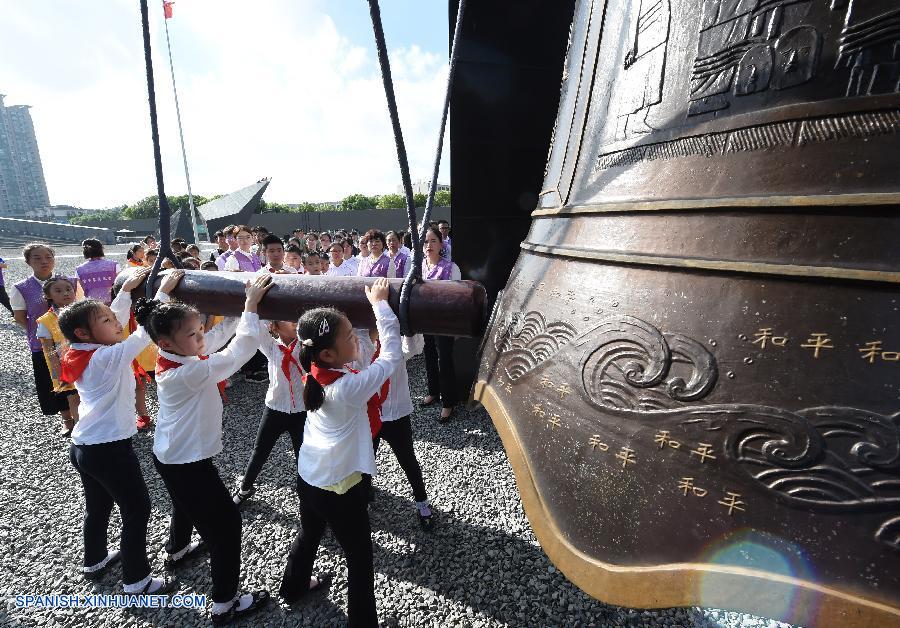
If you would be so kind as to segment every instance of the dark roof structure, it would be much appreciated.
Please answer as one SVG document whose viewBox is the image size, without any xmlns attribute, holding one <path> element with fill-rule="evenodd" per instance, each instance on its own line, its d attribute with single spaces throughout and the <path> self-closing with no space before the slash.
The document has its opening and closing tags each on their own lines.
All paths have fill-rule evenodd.
<svg viewBox="0 0 900 628">
<path fill-rule="evenodd" d="M 230 224 L 246 224 L 257 209 L 264 193 L 271 180 L 267 178 L 206 203 L 196 208 L 201 222 L 198 233 L 212 241 L 212 234 Z M 173 237 L 179 237 L 192 242 L 193 234 L 189 213 L 180 210 L 174 213 L 171 220 Z"/>
</svg>

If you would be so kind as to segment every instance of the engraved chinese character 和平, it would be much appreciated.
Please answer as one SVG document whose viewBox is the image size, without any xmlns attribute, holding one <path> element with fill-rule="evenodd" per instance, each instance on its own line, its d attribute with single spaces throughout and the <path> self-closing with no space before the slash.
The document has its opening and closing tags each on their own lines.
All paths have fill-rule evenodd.
<svg viewBox="0 0 900 628">
<path fill-rule="evenodd" d="M 661 430 L 654 437 L 654 442 L 659 445 L 659 449 L 662 449 L 667 446 L 676 449 L 680 448 L 681 443 L 671 438 L 669 430 Z"/>
<path fill-rule="evenodd" d="M 604 452 L 609 450 L 609 445 L 601 440 L 601 435 L 592 435 L 588 442 L 593 451 L 597 449 Z"/>
<path fill-rule="evenodd" d="M 800 345 L 803 348 L 814 349 L 813 356 L 816 359 L 820 357 L 820 351 L 823 349 L 833 349 L 834 347 L 828 333 L 816 333 L 812 333 L 805 343 Z"/>
<path fill-rule="evenodd" d="M 697 449 L 691 450 L 691 457 L 695 455 L 699 457 L 701 464 L 705 462 L 707 458 L 712 459 L 716 459 L 716 456 L 712 453 L 713 449 L 713 445 L 708 443 L 700 443 Z"/>
<path fill-rule="evenodd" d="M 787 336 L 775 336 L 773 332 L 772 328 L 760 328 L 754 335 L 753 344 L 759 344 L 761 349 L 765 349 L 766 345 L 769 344 L 781 347 L 785 346 L 788 341 Z"/>
<path fill-rule="evenodd" d="M 682 477 L 678 484 L 678 489 L 683 491 L 684 496 L 687 496 L 688 492 L 689 492 L 698 497 L 703 497 L 707 495 L 708 491 L 705 489 L 695 486 L 693 477 Z"/>
<path fill-rule="evenodd" d="M 882 341 L 868 341 L 863 347 L 859 349 L 862 359 L 868 360 L 870 364 L 874 363 L 879 358 L 884 361 L 900 361 L 900 352 L 892 351 L 884 351 L 882 348 Z"/>
<path fill-rule="evenodd" d="M 732 515 L 734 510 L 745 511 L 746 502 L 740 500 L 741 494 L 736 492 L 726 491 L 726 498 L 716 502 L 728 508 L 728 514 Z"/>
<path fill-rule="evenodd" d="M 614 456 L 622 461 L 622 467 L 625 468 L 629 464 L 636 464 L 636 459 L 634 454 L 634 450 L 627 447 L 622 447 L 621 451 Z"/>
</svg>

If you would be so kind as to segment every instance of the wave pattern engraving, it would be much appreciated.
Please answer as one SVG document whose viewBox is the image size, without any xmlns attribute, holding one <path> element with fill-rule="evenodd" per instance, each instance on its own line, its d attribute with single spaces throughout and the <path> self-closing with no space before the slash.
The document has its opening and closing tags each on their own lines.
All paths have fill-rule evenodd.
<svg viewBox="0 0 900 628">
<path fill-rule="evenodd" d="M 642 421 L 652 420 L 655 425 L 697 433 L 716 447 L 719 463 L 746 476 L 751 482 L 785 504 L 801 510 L 853 514 L 885 513 L 887 517 L 873 534 L 875 540 L 900 552 L 900 413 L 888 416 L 857 408 L 835 406 L 811 408 L 795 411 L 755 404 L 721 403 L 695 404 L 710 394 L 719 380 L 716 359 L 701 343 L 679 333 L 664 333 L 648 322 L 627 315 L 609 319 L 580 334 L 566 322 L 547 323 L 541 313 L 529 312 L 524 315 L 512 314 L 499 326 L 493 342 L 513 384 L 540 366 L 562 360 L 579 366 L 581 381 L 580 392 L 587 403 L 609 415 Z"/>
<path fill-rule="evenodd" d="M 516 313 L 510 314 L 500 323 L 494 336 L 494 346 L 497 353 L 505 358 L 505 370 L 511 383 L 516 383 L 519 379 L 550 359 L 576 336 L 576 329 L 564 321 L 548 324 L 540 313 L 532 311 L 523 315 Z"/>
<path fill-rule="evenodd" d="M 718 371 L 715 359 L 700 343 L 680 334 L 664 334 L 650 324 L 634 317 L 624 316 L 601 323 L 572 342 L 575 347 L 588 347 L 581 361 L 582 384 L 590 402 L 598 407 L 619 410 L 668 410 L 674 402 L 686 402 L 703 398 L 711 391 L 717 381 Z"/>
</svg>

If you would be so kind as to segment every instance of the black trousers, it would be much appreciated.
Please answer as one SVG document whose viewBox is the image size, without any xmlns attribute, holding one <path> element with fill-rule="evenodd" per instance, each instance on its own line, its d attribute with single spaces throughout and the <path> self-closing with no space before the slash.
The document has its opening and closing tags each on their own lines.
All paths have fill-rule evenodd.
<svg viewBox="0 0 900 628">
<path fill-rule="evenodd" d="M 448 336 L 442 336 L 424 335 L 424 353 L 426 365 L 426 371 L 428 390 L 429 395 L 441 398 L 442 408 L 452 408 L 458 404 L 457 389 L 453 351 L 455 338 Z"/>
<path fill-rule="evenodd" d="M 384 421 L 378 436 L 374 439 L 374 447 L 376 454 L 382 438 L 388 443 L 395 455 L 399 464 L 405 473 L 412 488 L 415 501 L 422 502 L 427 500 L 427 494 L 420 465 L 415 455 L 413 444 L 413 439 L 410 416 L 406 416 L 400 419 L 391 421 Z"/>
<path fill-rule="evenodd" d="M 108 554 L 107 541 L 107 531 L 113 504 L 118 505 L 122 521 L 120 548 L 124 584 L 133 584 L 141 581 L 151 573 L 146 551 L 148 522 L 151 512 L 151 502 L 138 460 L 133 449 L 131 438 L 93 445 L 70 445 L 70 461 L 78 472 L 83 486 L 86 505 L 84 520 L 84 567 L 94 566 L 104 560 Z"/>
<path fill-rule="evenodd" d="M 6 290 L 4 285 L 0 285 L 0 303 L 12 314 L 13 312 L 9 298 Z"/>
<path fill-rule="evenodd" d="M 154 456 L 154 463 L 169 493 L 173 507 L 168 540 L 164 549 L 170 554 L 183 550 L 190 542 L 192 528 L 195 528 L 209 549 L 213 602 L 223 603 L 231 601 L 237 593 L 239 581 L 242 521 L 238 508 L 221 479 L 211 458 L 184 464 L 163 464 Z"/>
<path fill-rule="evenodd" d="M 43 351 L 32 352 L 32 362 L 37 395 L 42 413 L 46 416 L 52 416 L 69 409 L 67 395 L 54 392 L 50 373 L 44 356 Z"/>
<path fill-rule="evenodd" d="M 374 574 L 373 555 L 367 497 L 364 482 L 359 482 L 343 495 L 311 486 L 299 477 L 301 528 L 291 546 L 280 590 L 282 597 L 293 597 L 307 590 L 320 540 L 326 526 L 330 527 L 334 536 L 344 551 L 348 569 L 348 618 L 350 627 L 369 627 L 378 625 L 374 588 Z"/>
<path fill-rule="evenodd" d="M 285 413 L 266 407 L 261 418 L 253 451 L 245 471 L 241 486 L 242 490 L 249 490 L 253 485 L 279 437 L 287 431 L 291 439 L 295 456 L 294 476 L 296 473 L 296 465 L 298 453 L 303 440 L 303 435 L 306 418 L 306 412 L 292 413 Z"/>
</svg>

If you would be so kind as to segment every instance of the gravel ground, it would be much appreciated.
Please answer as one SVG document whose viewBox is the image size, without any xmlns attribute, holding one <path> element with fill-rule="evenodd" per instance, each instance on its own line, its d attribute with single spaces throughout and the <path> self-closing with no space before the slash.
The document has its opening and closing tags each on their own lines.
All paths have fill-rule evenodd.
<svg viewBox="0 0 900 628">
<path fill-rule="evenodd" d="M 586 596 L 555 569 L 537 543 L 519 500 L 512 471 L 489 416 L 481 409 L 463 413 L 449 426 L 438 425 L 436 408 L 414 414 L 416 449 L 441 525 L 429 536 L 419 529 L 408 484 L 388 446 L 380 449 L 375 501 L 371 508 L 379 617 L 386 626 L 787 626 L 767 619 L 717 610 L 684 608 L 643 611 L 605 605 Z M 83 499 L 80 483 L 68 460 L 68 442 L 57 437 L 57 420 L 43 417 L 36 408 L 31 369 L 23 335 L 4 310 L 0 309 L 0 344 L 9 349 L 0 356 L 0 456 L 7 472 L 0 486 L 0 598 L 0 626 L 184 626 L 209 624 L 206 609 L 165 609 L 155 610 L 15 608 L 14 594 L 80 594 L 121 592 L 120 572 L 117 568 L 96 584 L 80 578 Z M 286 435 L 278 444 L 258 480 L 258 492 L 243 509 L 242 587 L 276 592 L 288 547 L 299 526 L 292 455 Z M 341 626 L 346 620 L 346 565 L 338 546 L 326 532 L 315 569 L 336 576 L 329 591 L 292 610 L 274 603 L 246 622 L 249 626 Z M 266 388 L 236 380 L 224 416 L 224 449 L 215 462 L 229 486 L 243 470 L 253 445 Z M 152 435 L 138 434 L 134 442 L 154 504 L 148 539 L 152 565 L 159 574 L 171 503 L 151 461 Z M 208 594 L 211 587 L 207 560 L 198 560 L 178 573 L 182 593 Z M 0 255 L 8 260 L 7 285 L 24 277 L 27 271 L 18 251 L 2 250 Z M 57 271 L 71 273 L 80 261 L 80 247 L 58 249 Z M 414 398 L 424 395 L 424 364 L 420 356 L 409 363 Z M 109 546 L 116 547 L 120 522 L 114 509 Z M 148 395 L 153 412 L 156 400 L 151 388 Z M 124 247 L 110 247 L 121 258 Z"/>
</svg>

